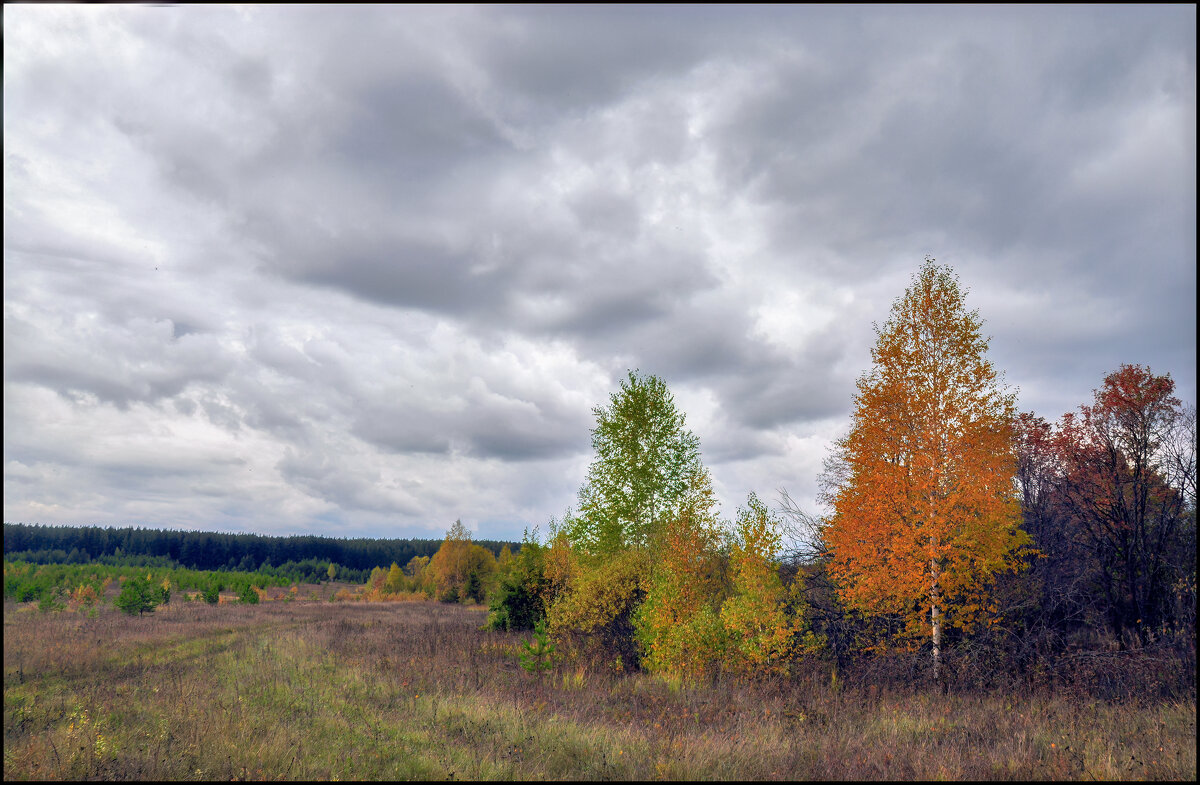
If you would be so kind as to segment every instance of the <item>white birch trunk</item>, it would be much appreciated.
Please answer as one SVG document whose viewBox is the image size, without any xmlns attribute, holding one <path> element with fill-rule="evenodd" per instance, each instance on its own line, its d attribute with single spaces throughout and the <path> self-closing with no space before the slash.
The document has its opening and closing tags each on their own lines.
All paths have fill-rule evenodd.
<svg viewBox="0 0 1200 785">
<path fill-rule="evenodd" d="M 940 600 L 938 586 L 938 580 L 939 576 L 937 568 L 936 559 L 931 559 L 931 623 L 933 670 L 935 683 L 939 676 L 941 636 Z"/>
</svg>

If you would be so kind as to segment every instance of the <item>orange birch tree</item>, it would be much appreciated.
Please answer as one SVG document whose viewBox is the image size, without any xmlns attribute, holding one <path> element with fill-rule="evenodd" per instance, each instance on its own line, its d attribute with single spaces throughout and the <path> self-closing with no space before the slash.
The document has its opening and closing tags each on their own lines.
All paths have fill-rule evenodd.
<svg viewBox="0 0 1200 785">
<path fill-rule="evenodd" d="M 905 295 L 894 303 L 889 320 L 876 333 L 872 369 L 858 379 L 851 430 L 836 446 L 845 474 L 832 492 L 834 514 L 825 535 L 831 558 L 829 569 L 847 606 L 865 613 L 891 613 L 905 619 L 909 636 L 930 636 L 935 680 L 938 673 L 944 626 L 970 627 L 986 603 L 986 590 L 994 573 L 1017 567 L 1019 554 L 1030 540 L 1019 527 L 1020 511 L 1014 480 L 1016 465 L 1012 431 L 1016 396 L 999 388 L 996 371 L 985 356 L 989 340 L 981 336 L 978 312 L 965 309 L 964 294 L 951 271 L 928 257 Z"/>
</svg>

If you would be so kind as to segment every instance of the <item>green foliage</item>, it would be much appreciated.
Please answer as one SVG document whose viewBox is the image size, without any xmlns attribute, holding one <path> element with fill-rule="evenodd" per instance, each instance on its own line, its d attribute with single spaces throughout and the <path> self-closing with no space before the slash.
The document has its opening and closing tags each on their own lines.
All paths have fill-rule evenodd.
<svg viewBox="0 0 1200 785">
<path fill-rule="evenodd" d="M 483 601 L 484 597 L 483 592 L 483 586 L 478 572 L 471 572 L 468 576 L 466 584 L 462 590 L 464 599 L 468 598 L 478 603 Z"/>
<path fill-rule="evenodd" d="M 203 590 L 203 600 L 210 605 L 215 605 L 219 603 L 220 588 L 220 584 L 215 581 L 211 581 Z"/>
<path fill-rule="evenodd" d="M 53 591 L 45 592 L 38 603 L 38 610 L 43 613 L 50 612 L 56 612 L 65 609 L 66 604 L 62 597 L 61 590 L 57 588 Z"/>
<path fill-rule="evenodd" d="M 597 423 L 591 434 L 595 456 L 579 494 L 580 514 L 564 520 L 565 543 L 555 543 L 555 558 L 548 567 L 552 581 L 563 585 L 548 609 L 549 628 L 557 635 L 571 633 L 589 635 L 592 643 L 627 662 L 636 661 L 639 650 L 653 659 L 668 648 L 686 650 L 685 639 L 700 632 L 681 628 L 675 622 L 700 608 L 693 595 L 709 592 L 707 588 L 686 585 L 692 573 L 686 563 L 695 555 L 709 567 L 708 553 L 667 553 L 676 535 L 667 531 L 681 521 L 713 528 L 715 501 L 708 472 L 701 462 L 698 437 L 685 428 L 685 417 L 677 408 L 663 379 L 631 370 L 607 406 L 593 409 Z M 666 641 L 671 635 L 678 639 L 678 645 Z M 644 599 L 650 605 L 639 610 Z"/>
<path fill-rule="evenodd" d="M 117 608 L 130 615 L 135 615 L 139 616 L 144 613 L 153 613 L 160 597 L 160 593 L 148 578 L 134 577 L 125 580 L 120 594 L 114 602 Z"/>
<path fill-rule="evenodd" d="M 332 538 L 311 536 L 277 537 L 259 535 L 133 528 L 46 526 L 5 523 L 3 542 L 6 560 L 46 564 L 76 564 L 150 568 L 156 571 L 180 568 L 202 571 L 256 571 L 300 583 L 316 583 L 327 579 L 328 564 L 336 561 L 338 579 L 351 582 L 364 581 L 372 565 L 405 564 L 415 556 L 432 556 L 441 542 L 435 540 Z M 476 543 L 497 554 L 505 543 L 483 539 Z"/>
<path fill-rule="evenodd" d="M 558 657 L 555 645 L 546 629 L 545 620 L 540 620 L 534 628 L 534 638 L 522 644 L 522 649 L 519 655 L 521 666 L 530 673 L 539 673 L 552 669 Z"/>
<path fill-rule="evenodd" d="M 259 604 L 259 596 L 258 592 L 253 584 L 247 583 L 241 591 L 239 595 L 239 601 L 246 604 Z"/>
<path fill-rule="evenodd" d="M 545 547 L 527 540 L 517 555 L 511 555 L 499 572 L 497 587 L 491 598 L 487 626 L 492 629 L 507 630 L 531 630 L 546 617 L 546 597 L 550 582 L 545 573 L 546 566 Z"/>
<path fill-rule="evenodd" d="M 147 571 L 143 568 L 93 563 L 85 564 L 34 564 L 5 561 L 4 568 L 5 597 L 20 602 L 40 601 L 47 593 L 58 592 L 63 595 L 72 595 L 73 601 L 84 602 L 84 594 L 75 599 L 74 592 L 82 586 L 90 587 L 98 599 L 103 594 L 105 584 L 124 579 L 144 578 Z M 154 571 L 156 599 L 160 604 L 168 602 L 175 591 L 205 591 L 211 583 L 216 582 L 218 592 L 224 590 L 227 583 L 238 584 L 246 580 L 260 586 L 287 585 L 281 578 L 264 573 L 208 572 L 175 568 Z"/>
<path fill-rule="evenodd" d="M 684 427 L 685 416 L 675 408 L 673 398 L 662 378 L 633 371 L 620 384 L 620 391 L 611 396 L 610 406 L 593 408 L 597 423 L 591 434 L 595 457 L 579 495 L 581 514 L 565 522 L 571 544 L 593 554 L 611 554 L 629 547 L 649 547 L 661 523 L 670 519 L 699 495 L 710 494 L 707 471 L 700 460 L 698 437 Z"/>
</svg>

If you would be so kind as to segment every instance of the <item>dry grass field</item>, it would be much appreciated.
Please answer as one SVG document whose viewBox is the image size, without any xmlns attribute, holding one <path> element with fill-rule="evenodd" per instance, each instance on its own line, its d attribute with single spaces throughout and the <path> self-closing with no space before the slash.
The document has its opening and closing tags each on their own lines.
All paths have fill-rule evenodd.
<svg viewBox="0 0 1200 785">
<path fill-rule="evenodd" d="M 485 609 L 433 603 L 338 603 L 307 601 L 302 591 L 298 601 L 252 604 L 173 603 L 142 619 L 102 606 L 94 618 L 80 612 L 45 613 L 9 602 L 4 607 L 4 779 L 272 780 L 515 779 L 1165 779 L 1196 779 L 1196 699 L 1106 701 L 1078 696 L 932 693 L 926 689 L 837 682 L 827 666 L 814 665 L 804 676 L 759 683 L 725 682 L 677 690 L 645 674 L 625 674 L 598 663 L 563 662 L 541 679 L 520 668 L 515 651 L 528 636 L 481 630 Z"/>
</svg>

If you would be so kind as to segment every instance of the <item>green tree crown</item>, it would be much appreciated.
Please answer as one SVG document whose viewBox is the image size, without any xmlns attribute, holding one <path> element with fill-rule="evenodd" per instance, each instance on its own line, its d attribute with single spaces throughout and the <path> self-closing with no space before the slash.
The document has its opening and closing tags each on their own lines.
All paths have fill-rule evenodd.
<svg viewBox="0 0 1200 785">
<path fill-rule="evenodd" d="M 685 417 L 675 406 L 673 398 L 662 378 L 633 370 L 620 383 L 620 390 L 612 395 L 609 406 L 593 408 L 597 423 L 591 434 L 595 456 L 579 494 L 580 515 L 566 522 L 568 538 L 590 554 L 608 555 L 629 547 L 649 546 L 664 521 L 672 519 L 687 505 L 711 506 L 712 493 L 708 471 L 701 462 L 698 437 L 685 427 Z"/>
</svg>

